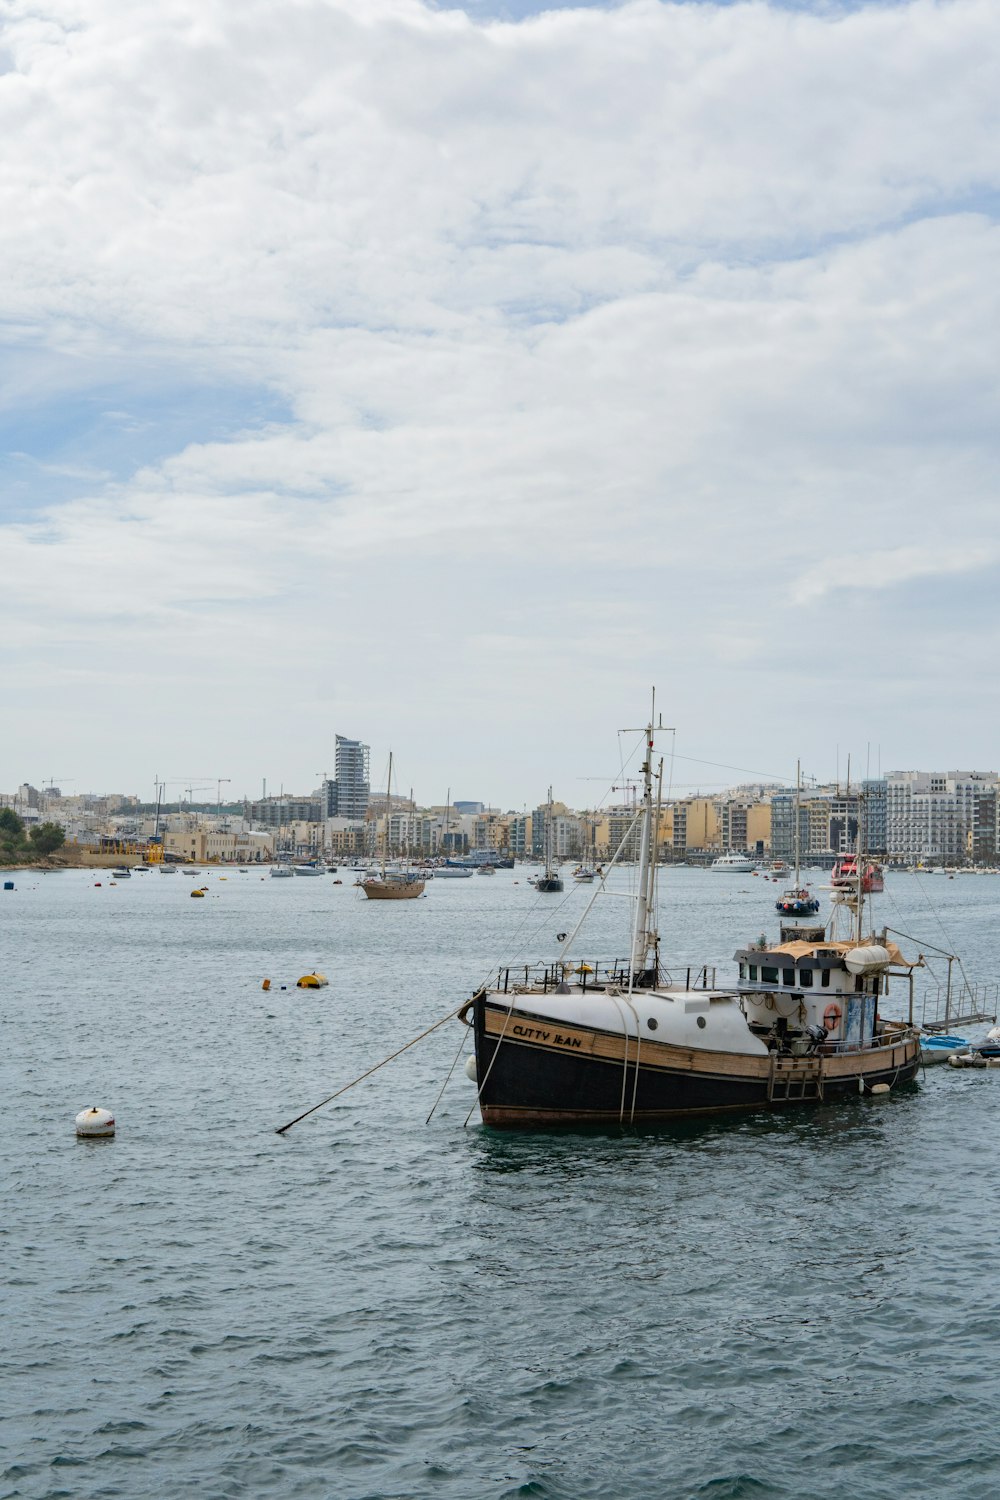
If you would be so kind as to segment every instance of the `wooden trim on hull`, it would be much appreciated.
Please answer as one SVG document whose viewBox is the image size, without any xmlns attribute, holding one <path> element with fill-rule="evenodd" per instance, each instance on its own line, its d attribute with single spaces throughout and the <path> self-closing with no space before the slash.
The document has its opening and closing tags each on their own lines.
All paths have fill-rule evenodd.
<svg viewBox="0 0 1000 1500">
<path fill-rule="evenodd" d="M 563 1125 L 645 1123 L 855 1097 L 862 1079 L 866 1089 L 877 1083 L 897 1083 L 914 1078 L 920 1061 L 919 1044 L 913 1037 L 865 1052 L 794 1058 L 713 1052 L 642 1039 L 636 1072 L 636 1038 L 629 1038 L 627 1061 L 624 1037 L 507 1010 L 479 996 L 474 1007 L 477 1071 L 482 1084 L 480 1104 L 484 1124 L 509 1128 Z"/>
</svg>

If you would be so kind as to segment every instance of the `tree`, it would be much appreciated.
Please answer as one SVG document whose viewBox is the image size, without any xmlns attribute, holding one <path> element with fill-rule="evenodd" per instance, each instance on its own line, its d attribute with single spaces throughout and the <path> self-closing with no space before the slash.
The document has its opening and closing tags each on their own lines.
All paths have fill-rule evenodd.
<svg viewBox="0 0 1000 1500">
<path fill-rule="evenodd" d="M 30 830 L 30 839 L 33 851 L 43 856 L 50 854 L 63 845 L 65 841 L 65 833 L 56 823 L 46 822 Z"/>
<path fill-rule="evenodd" d="M 17 843 L 23 838 L 24 830 L 24 825 L 22 821 L 12 809 L 5 807 L 0 810 L 0 841 Z"/>
</svg>

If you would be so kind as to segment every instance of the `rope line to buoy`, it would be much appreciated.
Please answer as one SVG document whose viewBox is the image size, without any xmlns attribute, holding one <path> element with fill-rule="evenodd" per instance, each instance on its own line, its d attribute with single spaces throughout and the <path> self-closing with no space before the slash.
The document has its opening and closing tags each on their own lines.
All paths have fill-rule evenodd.
<svg viewBox="0 0 1000 1500">
<path fill-rule="evenodd" d="M 425 1030 L 382 1060 L 317 1104 L 277 1129 L 275 1133 L 282 1134 L 307 1117 L 366 1079 L 421 1040 L 457 1016 L 458 1012 L 462 1007 L 457 1007 Z"/>
</svg>

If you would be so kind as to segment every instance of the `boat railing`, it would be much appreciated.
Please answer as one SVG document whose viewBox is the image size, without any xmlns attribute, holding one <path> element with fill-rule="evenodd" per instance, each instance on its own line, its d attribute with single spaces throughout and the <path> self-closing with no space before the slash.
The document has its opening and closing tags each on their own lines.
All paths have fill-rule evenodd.
<svg viewBox="0 0 1000 1500">
<path fill-rule="evenodd" d="M 925 1032 L 946 1032 L 955 1027 L 995 1021 L 1000 1007 L 1000 982 L 978 983 L 964 981 L 959 985 L 942 982 L 935 987 L 929 987 L 923 995 L 920 1025 Z"/>
<path fill-rule="evenodd" d="M 567 984 L 584 989 L 628 988 L 630 975 L 630 960 L 622 958 L 609 961 L 584 959 L 563 961 L 559 960 L 499 968 L 495 988 L 503 993 L 519 990 L 547 993 Z M 658 975 L 651 970 L 635 977 L 635 988 L 664 987 L 711 990 L 716 989 L 716 965 L 701 965 L 671 971 L 661 969 Z"/>
</svg>

